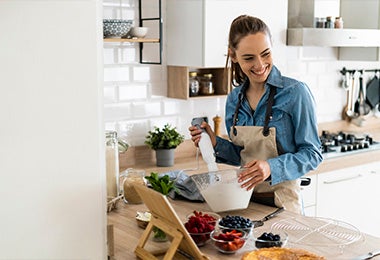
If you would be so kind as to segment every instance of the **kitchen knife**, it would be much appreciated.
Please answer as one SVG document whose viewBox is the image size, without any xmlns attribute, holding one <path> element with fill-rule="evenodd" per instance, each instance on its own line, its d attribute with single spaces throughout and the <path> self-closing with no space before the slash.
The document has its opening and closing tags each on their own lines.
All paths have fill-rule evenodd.
<svg viewBox="0 0 380 260">
<path fill-rule="evenodd" d="M 377 251 L 373 251 L 363 255 L 359 256 L 353 259 L 356 260 L 363 260 L 370 259 L 376 256 L 380 255 L 380 250 L 375 250 Z"/>
</svg>

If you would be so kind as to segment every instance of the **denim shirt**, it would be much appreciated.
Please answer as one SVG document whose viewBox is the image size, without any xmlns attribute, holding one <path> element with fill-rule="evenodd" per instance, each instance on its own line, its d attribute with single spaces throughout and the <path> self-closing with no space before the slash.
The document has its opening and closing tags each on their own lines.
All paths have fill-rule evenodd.
<svg viewBox="0 0 380 260">
<path fill-rule="evenodd" d="M 317 167 L 322 162 L 323 158 L 320 150 L 321 144 L 318 134 L 317 123 L 315 108 L 315 101 L 310 90 L 306 84 L 291 78 L 282 76 L 279 70 L 274 65 L 265 84 L 265 92 L 259 102 L 255 111 L 252 110 L 246 98 L 244 98 L 238 113 L 238 120 L 236 125 L 247 126 L 263 126 L 264 122 L 267 102 L 269 94 L 270 86 L 276 87 L 276 93 L 272 110 L 272 117 L 269 123 L 269 127 L 276 127 L 276 140 L 279 156 L 267 160 L 270 166 L 271 172 L 271 179 L 272 185 L 280 183 L 284 181 L 297 179 Z M 225 163 L 233 165 L 240 165 L 240 152 L 243 148 L 235 145 L 230 141 L 217 136 L 217 142 L 214 148 L 217 163 Z M 248 79 L 245 83 L 233 89 L 227 98 L 225 109 L 225 124 L 229 135 L 233 122 L 233 118 L 236 106 L 239 99 L 239 95 L 244 84 L 249 84 Z"/>
</svg>

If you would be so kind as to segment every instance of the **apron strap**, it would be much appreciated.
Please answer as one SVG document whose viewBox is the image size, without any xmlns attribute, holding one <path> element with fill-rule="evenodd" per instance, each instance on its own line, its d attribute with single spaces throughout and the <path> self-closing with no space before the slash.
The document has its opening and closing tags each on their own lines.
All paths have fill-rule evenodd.
<svg viewBox="0 0 380 260">
<path fill-rule="evenodd" d="M 239 93 L 239 97 L 238 97 L 239 99 L 234 112 L 233 121 L 233 133 L 236 137 L 237 132 L 236 127 L 235 127 L 238 120 L 238 113 L 244 98 L 245 92 L 246 91 L 243 91 Z"/>
<path fill-rule="evenodd" d="M 263 130 L 263 135 L 268 137 L 269 133 L 269 122 L 272 116 L 272 107 L 274 103 L 274 98 L 276 90 L 274 86 L 271 86 L 270 89 L 267 106 L 265 118 Z M 236 137 L 237 132 L 236 127 L 235 127 L 238 120 L 238 113 L 244 98 L 245 92 L 245 87 L 239 94 L 239 99 L 236 106 L 234 113 L 233 120 L 233 126 L 232 124 L 233 129 L 233 133 Z"/>
<path fill-rule="evenodd" d="M 272 107 L 274 103 L 274 97 L 276 90 L 274 86 L 271 86 L 270 88 L 270 92 L 269 94 L 267 106 L 265 118 L 263 130 L 263 134 L 264 136 L 268 136 L 269 134 L 269 122 L 272 117 Z"/>
</svg>

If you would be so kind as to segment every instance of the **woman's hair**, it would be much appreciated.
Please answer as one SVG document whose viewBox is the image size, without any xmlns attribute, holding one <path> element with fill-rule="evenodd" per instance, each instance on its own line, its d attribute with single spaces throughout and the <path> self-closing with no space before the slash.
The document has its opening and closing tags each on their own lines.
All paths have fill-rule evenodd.
<svg viewBox="0 0 380 260">
<path fill-rule="evenodd" d="M 246 36 L 250 34 L 255 34 L 259 32 L 265 33 L 271 40 L 271 34 L 269 28 L 261 19 L 247 15 L 241 15 L 234 19 L 231 24 L 230 29 L 228 41 L 228 48 L 234 53 L 241 39 Z M 246 80 L 246 76 L 243 72 L 239 64 L 231 61 L 230 77 L 233 86 L 237 86 L 242 84 Z M 230 51 L 228 51 L 227 55 L 226 66 L 226 70 L 229 63 L 230 58 Z"/>
</svg>

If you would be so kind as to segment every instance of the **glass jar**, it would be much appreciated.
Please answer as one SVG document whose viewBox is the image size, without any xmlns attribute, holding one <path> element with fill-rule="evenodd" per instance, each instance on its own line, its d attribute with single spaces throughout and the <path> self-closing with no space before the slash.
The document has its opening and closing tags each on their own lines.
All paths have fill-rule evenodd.
<svg viewBox="0 0 380 260">
<path fill-rule="evenodd" d="M 111 199 L 119 196 L 120 191 L 119 186 L 119 155 L 118 148 L 117 131 L 107 131 L 106 134 L 106 175 L 107 195 L 107 199 Z"/>
<path fill-rule="evenodd" d="M 325 21 L 326 19 L 321 17 L 317 17 L 316 19 L 315 17 L 315 27 L 318 28 L 324 28 L 325 26 Z"/>
<path fill-rule="evenodd" d="M 342 29 L 343 27 L 343 21 L 342 17 L 337 17 L 335 18 L 335 22 L 334 24 L 335 28 Z"/>
<path fill-rule="evenodd" d="M 331 16 L 330 16 L 326 17 L 325 29 L 326 28 L 334 28 L 334 23 Z"/>
<path fill-rule="evenodd" d="M 122 183 L 121 187 L 122 191 L 121 192 L 124 196 L 124 201 L 125 203 L 134 204 L 140 204 L 143 202 L 133 185 L 136 184 L 142 185 L 146 185 L 145 175 L 145 171 L 143 170 L 139 170 L 130 168 L 126 170 L 121 174 L 120 175 L 121 183 Z"/>
<path fill-rule="evenodd" d="M 204 74 L 201 81 L 200 93 L 203 95 L 210 95 L 214 94 L 214 88 L 212 80 L 213 75 L 209 73 L 208 74 Z"/>
<path fill-rule="evenodd" d="M 197 78 L 197 72 L 189 72 L 189 90 L 190 96 L 197 96 L 199 93 L 200 84 Z"/>
</svg>

